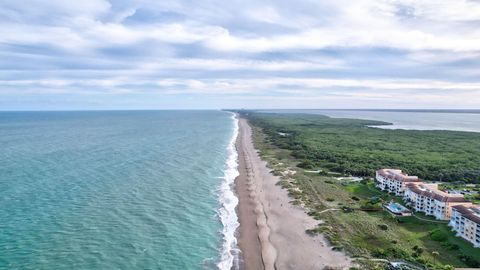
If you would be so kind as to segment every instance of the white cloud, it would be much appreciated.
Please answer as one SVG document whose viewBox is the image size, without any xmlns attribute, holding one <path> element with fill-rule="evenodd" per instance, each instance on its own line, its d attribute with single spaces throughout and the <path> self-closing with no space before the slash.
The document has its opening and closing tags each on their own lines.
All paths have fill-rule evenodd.
<svg viewBox="0 0 480 270">
<path fill-rule="evenodd" d="M 283 97 L 306 96 L 312 98 L 321 95 L 340 98 L 379 99 L 392 102 L 413 95 L 443 104 L 439 100 L 452 95 L 452 104 L 460 95 L 471 103 L 480 105 L 479 88 L 480 2 L 464 0 L 451 0 L 437 1 L 417 0 L 297 1 L 230 1 L 210 0 L 200 3 L 187 0 L 150 1 L 146 0 L 126 1 L 86 0 L 79 1 L 5 0 L 0 7 L 0 69 L 0 92 L 3 96 L 18 93 L 69 93 L 84 94 L 105 93 L 109 94 L 155 92 L 173 95 L 185 93 L 213 95 L 233 95 Z"/>
<path fill-rule="evenodd" d="M 25 17 L 36 16 L 30 14 L 37 12 L 41 14 L 48 11 L 55 20 L 59 24 L 40 26 L 3 24 L 0 28 L 3 33 L 2 40 L 6 42 L 44 42 L 55 46 L 64 44 L 58 36 L 63 35 L 71 42 L 90 43 L 98 48 L 106 44 L 120 44 L 140 42 L 149 39 L 157 42 L 180 43 L 190 43 L 203 41 L 205 45 L 213 49 L 224 51 L 244 51 L 255 52 L 297 49 L 319 49 L 327 47 L 388 47 L 411 50 L 432 50 L 477 51 L 480 46 L 480 33 L 476 25 L 458 24 L 454 22 L 480 18 L 480 3 L 457 0 L 449 0 L 448 4 L 431 1 L 387 1 L 383 0 L 371 1 L 362 0 L 356 1 L 337 1 L 333 4 L 328 5 L 329 10 L 323 11 L 333 13 L 323 21 L 321 12 L 317 22 L 312 21 L 312 17 L 295 14 L 295 21 L 282 15 L 284 6 L 265 5 L 248 11 L 243 19 L 271 23 L 285 26 L 300 21 L 304 27 L 293 33 L 271 33 L 260 30 L 247 35 L 243 34 L 233 34 L 228 24 L 241 22 L 229 22 L 225 25 L 214 24 L 214 22 L 198 20 L 194 16 L 185 22 L 148 24 L 133 27 L 122 24 L 123 19 L 135 14 L 136 9 L 131 7 L 117 12 L 111 22 L 103 22 L 100 15 L 110 11 L 111 5 L 105 1 L 56 2 L 38 0 L 28 4 L 14 4 L 10 1 L 1 9 L 8 12 L 26 13 Z M 408 6 L 414 11 L 415 25 L 395 15 L 399 5 Z M 27 33 L 34 36 L 26 39 Z M 30 31 L 24 27 L 32 27 Z"/>
<path fill-rule="evenodd" d="M 95 17 L 106 13 L 110 10 L 111 6 L 110 2 L 106 0 L 92 0 L 70 1 L 33 0 L 24 1 L 10 0 L 3 0 L 0 9 L 7 12 L 13 16 L 11 17 L 22 22 L 33 22 L 39 20 L 38 23 L 59 23 L 60 20 L 68 19 L 74 17 Z"/>
<path fill-rule="evenodd" d="M 248 94 L 253 94 L 260 90 L 265 90 L 289 94 L 297 94 L 302 93 L 310 95 L 314 95 L 316 90 L 328 89 L 332 93 L 339 94 L 343 91 L 335 89 L 367 89 L 387 92 L 391 90 L 396 90 L 395 93 L 405 94 L 405 91 L 411 91 L 434 90 L 441 95 L 442 91 L 453 90 L 475 93 L 480 92 L 480 83 L 454 83 L 446 81 L 436 80 L 377 80 L 329 79 L 289 78 L 279 78 L 275 77 L 256 79 L 239 79 L 235 78 L 231 79 L 227 78 L 219 79 L 185 79 L 175 78 L 140 80 L 135 80 L 124 73 L 123 76 L 114 77 L 107 79 L 73 80 L 44 79 L 34 80 L 0 80 L 0 86 L 6 87 L 11 86 L 31 86 L 54 87 L 69 86 L 88 87 L 97 86 L 101 89 L 103 87 L 132 87 L 145 85 L 160 86 L 159 90 L 171 90 L 177 93 L 215 93 L 220 94 L 224 93 L 228 94 L 235 90 L 241 90 Z M 362 93 L 357 93 L 356 96 L 362 96 Z"/>
</svg>

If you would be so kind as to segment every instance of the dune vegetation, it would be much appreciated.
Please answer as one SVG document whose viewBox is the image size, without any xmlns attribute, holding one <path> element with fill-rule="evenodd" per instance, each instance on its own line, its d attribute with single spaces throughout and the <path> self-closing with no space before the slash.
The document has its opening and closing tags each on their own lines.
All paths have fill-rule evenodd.
<svg viewBox="0 0 480 270">
<path fill-rule="evenodd" d="M 279 184 L 288 190 L 292 198 L 292 203 L 304 206 L 309 214 L 320 222 L 318 226 L 307 230 L 309 234 L 323 233 L 327 238 L 334 249 L 343 250 L 358 260 L 363 269 L 383 269 L 382 260 L 401 259 L 427 266 L 431 269 L 453 269 L 453 267 L 480 267 L 480 249 L 476 249 L 469 243 L 460 238 L 456 237 L 444 221 L 437 221 L 418 213 L 411 217 L 397 218 L 382 210 L 381 204 L 391 200 L 401 201 L 401 198 L 385 193 L 375 188 L 372 177 L 376 169 L 384 167 L 396 167 L 432 180 L 442 176 L 443 180 L 456 181 L 475 181 L 479 178 L 462 171 L 463 166 L 471 166 L 470 161 L 477 159 L 472 155 L 480 150 L 478 134 L 461 132 L 428 132 L 385 130 L 366 127 L 366 125 L 387 124 L 382 122 L 346 119 L 334 119 L 315 115 L 247 113 L 243 112 L 244 117 L 249 119 L 254 131 L 254 143 L 275 174 L 281 176 Z M 339 176 L 354 175 L 364 176 L 365 180 L 353 182 Z M 417 173 L 417 162 L 426 166 L 429 170 L 424 169 Z M 468 152 L 468 157 L 463 157 L 462 152 Z M 467 144 L 476 145 L 477 149 L 471 146 L 467 148 Z M 460 175 L 462 179 L 457 179 L 454 175 Z M 442 146 L 436 150 L 434 145 Z"/>
</svg>

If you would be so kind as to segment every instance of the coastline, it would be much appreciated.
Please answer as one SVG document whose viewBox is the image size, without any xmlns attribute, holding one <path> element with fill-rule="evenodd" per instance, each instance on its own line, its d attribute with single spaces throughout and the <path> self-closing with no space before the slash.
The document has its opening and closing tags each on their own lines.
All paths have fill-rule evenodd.
<svg viewBox="0 0 480 270">
<path fill-rule="evenodd" d="M 224 242 L 223 241 L 222 250 L 220 256 L 220 260 L 217 264 L 217 267 L 222 270 L 233 269 L 240 269 L 240 264 L 239 258 L 240 256 L 240 251 L 237 244 L 237 239 L 235 235 L 239 225 L 238 217 L 236 211 L 238 203 L 238 199 L 235 194 L 234 186 L 235 180 L 239 176 L 238 165 L 238 154 L 236 150 L 236 143 L 239 131 L 238 119 L 234 113 L 231 117 L 234 123 L 234 128 L 232 136 L 227 148 L 228 152 L 228 158 L 226 162 L 227 167 L 225 171 L 224 180 L 220 187 L 219 201 L 222 205 L 218 211 L 221 222 L 223 225 L 222 233 Z"/>
<path fill-rule="evenodd" d="M 280 179 L 269 172 L 266 162 L 261 159 L 253 145 L 250 126 L 244 118 L 238 118 L 239 130 L 236 145 L 239 162 L 238 170 L 240 174 L 235 181 L 235 190 L 239 200 L 237 209 L 240 225 L 238 232 L 238 244 L 242 253 L 241 269 L 321 269 L 327 266 L 343 269 L 350 267 L 350 260 L 344 253 L 332 250 L 322 235 L 312 236 L 307 235 L 305 230 L 314 228 L 319 222 L 307 215 L 301 207 L 290 204 L 291 199 L 286 191 L 276 184 Z"/>
</svg>

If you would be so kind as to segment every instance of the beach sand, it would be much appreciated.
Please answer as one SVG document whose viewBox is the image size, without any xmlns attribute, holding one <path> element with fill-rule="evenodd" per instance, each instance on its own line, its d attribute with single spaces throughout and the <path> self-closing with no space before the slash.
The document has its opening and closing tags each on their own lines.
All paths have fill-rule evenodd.
<svg viewBox="0 0 480 270">
<path fill-rule="evenodd" d="M 238 235 L 238 243 L 242 253 L 242 268 L 249 270 L 264 269 L 268 270 L 277 269 L 322 269 L 326 266 L 330 266 L 336 269 L 347 269 L 350 265 L 350 260 L 344 253 L 332 250 L 327 244 L 325 239 L 322 235 L 314 236 L 307 235 L 305 230 L 313 228 L 319 223 L 306 214 L 301 207 L 290 204 L 291 199 L 286 191 L 276 184 L 280 179 L 272 174 L 264 161 L 262 161 L 253 145 L 250 127 L 245 119 L 239 118 L 239 133 L 236 145 L 239 158 L 239 177 L 235 180 L 236 192 L 239 198 L 239 204 L 237 208 L 240 224 Z"/>
</svg>

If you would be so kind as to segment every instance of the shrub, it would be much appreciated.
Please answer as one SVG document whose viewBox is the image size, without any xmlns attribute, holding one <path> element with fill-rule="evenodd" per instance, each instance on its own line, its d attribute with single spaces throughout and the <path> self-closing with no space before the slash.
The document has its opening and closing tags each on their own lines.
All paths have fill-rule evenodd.
<svg viewBox="0 0 480 270">
<path fill-rule="evenodd" d="M 282 172 L 278 170 L 271 170 L 270 173 L 271 173 L 275 176 L 281 176 L 282 174 Z"/>
<path fill-rule="evenodd" d="M 343 249 L 343 247 L 339 245 L 335 245 L 337 246 L 333 246 L 331 249 L 334 251 L 342 251 Z"/>
<path fill-rule="evenodd" d="M 307 229 L 305 232 L 309 235 L 315 235 L 316 234 L 316 230 L 314 229 Z"/>
<path fill-rule="evenodd" d="M 387 249 L 388 255 L 391 257 L 399 258 L 403 258 L 404 259 L 409 257 L 409 255 L 405 250 L 397 248 L 392 248 L 394 247 Z"/>
<path fill-rule="evenodd" d="M 423 252 L 423 248 L 419 247 L 416 245 L 412 248 L 414 250 L 414 254 L 413 252 L 412 255 L 414 257 L 419 257 Z"/>
<path fill-rule="evenodd" d="M 441 245 L 447 248 L 447 249 L 454 250 L 459 250 L 460 248 L 457 244 L 453 244 L 448 242 L 444 243 Z"/>
<path fill-rule="evenodd" d="M 379 248 L 377 249 L 373 249 L 375 250 L 371 251 L 371 255 L 374 257 L 379 258 L 386 258 L 387 256 L 387 252 L 383 249 Z"/>
<path fill-rule="evenodd" d="M 309 160 L 305 160 L 301 162 L 297 165 L 297 167 L 305 169 L 313 169 L 315 168 L 315 164 L 311 161 Z"/>
<path fill-rule="evenodd" d="M 459 258 L 469 267 L 480 267 L 480 262 L 478 261 L 474 258 L 470 256 L 466 255 L 460 255 Z"/>
<path fill-rule="evenodd" d="M 448 236 L 446 233 L 438 229 L 436 229 L 430 232 L 430 237 L 435 241 L 443 242 L 447 240 Z"/>
<path fill-rule="evenodd" d="M 388 225 L 384 224 L 379 224 L 378 226 L 380 229 L 385 231 L 388 230 Z"/>
</svg>

